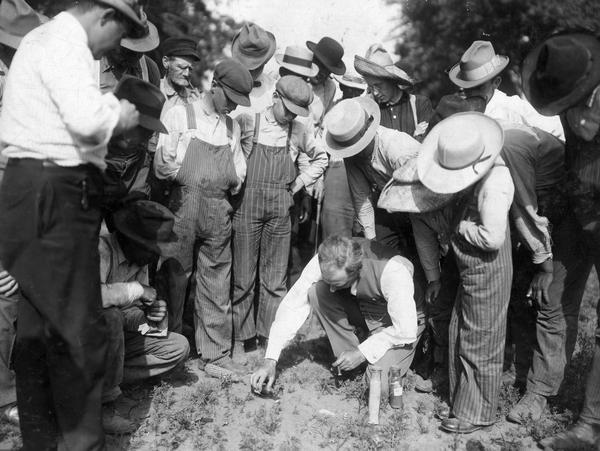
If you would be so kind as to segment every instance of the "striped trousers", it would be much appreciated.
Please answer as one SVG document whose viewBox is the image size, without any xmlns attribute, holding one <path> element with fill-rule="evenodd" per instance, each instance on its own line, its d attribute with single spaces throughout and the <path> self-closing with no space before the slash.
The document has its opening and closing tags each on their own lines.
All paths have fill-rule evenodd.
<svg viewBox="0 0 600 451">
<path fill-rule="evenodd" d="M 503 365 L 508 305 L 509 305 L 512 276 L 512 261 L 510 233 L 507 228 L 507 236 L 502 246 L 498 251 L 486 252 L 472 246 L 459 236 L 452 237 L 452 245 L 460 277 L 460 282 L 450 324 L 449 351 L 450 399 L 452 405 L 452 412 L 458 419 L 478 425 L 488 425 L 495 422 Z"/>
</svg>

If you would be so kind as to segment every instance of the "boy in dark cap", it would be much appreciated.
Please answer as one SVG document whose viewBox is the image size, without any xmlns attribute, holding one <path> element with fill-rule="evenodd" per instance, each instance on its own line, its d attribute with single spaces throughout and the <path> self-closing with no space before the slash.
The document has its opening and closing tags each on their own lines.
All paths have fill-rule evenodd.
<svg viewBox="0 0 600 451">
<path fill-rule="evenodd" d="M 306 186 L 310 186 L 321 176 L 327 165 L 327 154 L 304 121 L 296 120 L 296 116 L 307 117 L 309 113 L 308 108 L 313 99 L 312 89 L 308 83 L 299 77 L 288 75 L 279 80 L 272 95 L 272 105 L 253 116 L 245 114 L 236 119 L 241 123 L 244 152 L 248 159 L 248 169 L 240 207 L 235 211 L 233 225 L 233 320 L 236 351 L 241 351 L 241 343 L 258 335 L 262 339 L 267 338 L 276 311 L 286 291 L 286 274 L 291 232 L 290 209 L 293 204 L 293 195 Z M 253 304 L 257 269 L 259 265 L 259 308 L 255 325 Z M 305 164 L 299 166 L 299 175 L 296 169 L 296 161 L 300 153 L 306 156 Z"/>
<path fill-rule="evenodd" d="M 197 44 L 193 39 L 182 37 L 172 37 L 167 39 L 163 42 L 161 47 L 163 56 L 162 63 L 166 73 L 160 84 L 160 88 L 167 100 L 165 110 L 177 104 L 184 104 L 192 102 L 199 97 L 200 91 L 191 84 L 190 77 L 193 65 L 201 59 L 197 49 Z"/>
<path fill-rule="evenodd" d="M 209 374 L 224 374 L 232 376 L 242 373 L 242 368 L 234 364 L 230 356 L 232 329 L 230 290 L 231 252 L 231 218 L 232 208 L 228 198 L 239 191 L 246 174 L 246 163 L 241 146 L 239 125 L 227 115 L 239 105 L 250 105 L 249 94 L 252 88 L 252 79 L 248 70 L 240 63 L 232 59 L 225 59 L 216 65 L 211 90 L 204 93 L 194 102 L 169 108 L 163 116 L 163 121 L 170 135 L 160 134 L 154 164 L 157 178 L 173 182 L 168 206 L 176 215 L 174 231 L 178 239 L 171 255 L 175 260 L 165 268 L 169 286 L 170 328 L 177 332 L 181 330 L 183 309 L 189 277 L 194 265 L 194 246 L 198 248 L 196 267 L 195 331 L 196 347 L 201 357 L 201 366 Z"/>
</svg>

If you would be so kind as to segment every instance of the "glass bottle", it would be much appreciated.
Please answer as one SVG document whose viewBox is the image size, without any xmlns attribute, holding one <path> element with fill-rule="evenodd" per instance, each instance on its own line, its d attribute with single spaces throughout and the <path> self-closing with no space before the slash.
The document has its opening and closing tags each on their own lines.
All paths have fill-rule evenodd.
<svg viewBox="0 0 600 451">
<path fill-rule="evenodd" d="M 401 368 L 397 366 L 392 366 L 390 370 L 389 385 L 389 403 L 392 408 L 397 409 L 403 409 L 403 378 L 401 374 Z"/>
</svg>

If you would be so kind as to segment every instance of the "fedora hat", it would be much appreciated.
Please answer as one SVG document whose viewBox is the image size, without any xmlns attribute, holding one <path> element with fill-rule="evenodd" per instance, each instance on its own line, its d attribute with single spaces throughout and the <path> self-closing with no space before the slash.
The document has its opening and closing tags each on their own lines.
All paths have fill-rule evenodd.
<svg viewBox="0 0 600 451">
<path fill-rule="evenodd" d="M 160 40 L 157 28 L 152 22 L 148 21 L 145 12 L 141 11 L 141 18 L 147 22 L 148 28 L 148 33 L 146 36 L 139 38 L 125 38 L 121 40 L 120 45 L 125 48 L 138 53 L 143 53 L 151 51 L 155 49 L 159 46 Z"/>
<path fill-rule="evenodd" d="M 419 178 L 425 186 L 436 193 L 447 194 L 456 193 L 465 189 L 483 177 L 493 165 L 502 148 L 503 142 L 503 130 L 499 123 L 493 119 L 481 113 L 475 112 L 465 112 L 455 114 L 443 120 L 434 127 L 425 138 L 421 146 L 417 161 L 417 167 Z"/>
<path fill-rule="evenodd" d="M 173 232 L 174 221 L 175 217 L 171 211 L 159 203 L 147 200 L 136 200 L 126 204 L 112 214 L 112 223 L 117 232 L 121 234 L 133 242 L 158 255 L 162 255 L 171 243 L 175 242 L 176 236 Z"/>
<path fill-rule="evenodd" d="M 318 43 L 315 43 L 311 41 L 306 41 L 306 46 L 314 53 L 314 57 L 322 63 L 332 74 L 341 75 L 345 73 L 346 67 L 342 59 L 344 54 L 344 50 L 340 43 L 330 37 L 322 37 Z"/>
<path fill-rule="evenodd" d="M 558 114 L 575 105 L 593 90 L 600 82 L 600 40 L 591 34 L 581 33 L 571 33 L 550 37 L 532 50 L 525 58 L 522 69 L 523 90 L 526 96 L 533 106 L 542 114 L 549 116 Z"/>
<path fill-rule="evenodd" d="M 24 0 L 2 0 L 0 3 L 0 43 L 12 48 L 17 49 L 23 37 L 32 30 L 48 20 L 47 17 L 34 11 Z"/>
<path fill-rule="evenodd" d="M 430 190 L 419 180 L 417 170 L 417 157 L 415 156 L 408 160 L 399 168 L 394 171 L 393 177 L 385 186 L 380 195 L 377 206 L 390 212 L 422 213 L 436 210 L 450 203 L 454 198 L 455 194 L 442 194 L 436 193 Z"/>
<path fill-rule="evenodd" d="M 137 39 L 146 36 L 148 33 L 148 24 L 147 19 L 138 0 L 101 0 L 102 4 L 110 6 L 117 10 L 127 18 L 133 26 L 132 30 L 129 37 Z"/>
<path fill-rule="evenodd" d="M 115 96 L 119 99 L 125 99 L 134 104 L 139 113 L 139 125 L 143 128 L 165 134 L 169 134 L 166 128 L 160 120 L 161 113 L 165 98 L 160 89 L 152 84 L 135 77 L 124 75 L 115 88 Z"/>
<path fill-rule="evenodd" d="M 232 57 L 240 62 L 249 70 L 255 69 L 266 63 L 274 54 L 276 46 L 276 41 L 275 36 L 258 25 L 254 23 L 246 23 L 234 37 L 232 41 L 231 48 Z"/>
<path fill-rule="evenodd" d="M 460 62 L 454 65 L 450 70 L 448 74 L 451 81 L 460 88 L 468 89 L 478 86 L 495 77 L 503 71 L 507 66 L 510 59 L 506 56 L 496 54 L 491 42 L 478 40 L 473 42 L 462 56 Z"/>
<path fill-rule="evenodd" d="M 367 86 L 368 86 L 364 78 L 357 74 L 353 73 L 346 72 L 345 74 L 341 75 L 334 75 L 333 78 L 341 85 L 351 88 L 361 90 L 366 90 Z"/>
<path fill-rule="evenodd" d="M 276 62 L 282 67 L 302 76 L 309 77 L 313 77 L 318 74 L 319 69 L 317 65 L 313 63 L 313 59 L 314 53 L 307 48 L 299 46 L 287 46 L 283 54 L 276 54 L 275 57 Z"/>
<path fill-rule="evenodd" d="M 364 57 L 355 54 L 354 65 L 357 72 L 365 77 L 371 77 L 392 80 L 398 83 L 407 86 L 415 85 L 413 79 L 403 70 L 394 64 L 391 55 L 379 44 L 374 44 L 369 47 Z"/>
<path fill-rule="evenodd" d="M 312 102 L 314 97 L 312 87 L 305 81 L 302 78 L 292 75 L 282 77 L 277 81 L 275 89 L 279 95 L 285 107 L 291 112 L 299 116 L 306 117 L 309 115 L 309 106 Z"/>
<path fill-rule="evenodd" d="M 380 121 L 380 110 L 378 105 L 371 99 L 367 97 L 358 97 L 342 100 L 333 107 L 326 115 L 324 119 L 325 133 L 324 145 L 327 152 L 336 157 L 347 158 L 355 155 L 362 151 L 375 137 Z"/>
</svg>

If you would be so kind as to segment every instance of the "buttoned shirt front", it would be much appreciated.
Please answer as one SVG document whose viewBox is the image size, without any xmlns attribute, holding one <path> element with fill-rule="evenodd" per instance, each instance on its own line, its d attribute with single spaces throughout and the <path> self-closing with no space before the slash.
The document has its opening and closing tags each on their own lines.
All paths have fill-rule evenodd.
<svg viewBox="0 0 600 451">
<path fill-rule="evenodd" d="M 190 104 L 196 119 L 196 129 L 189 129 L 185 105 L 177 105 L 165 112 L 162 121 L 170 134 L 159 134 L 156 153 L 154 161 L 154 167 L 156 175 L 159 179 L 174 180 L 184 160 L 191 139 L 195 138 L 214 146 L 230 145 L 235 169 L 239 182 L 233 193 L 238 192 L 246 174 L 246 161 L 241 147 L 239 123 L 232 119 L 233 130 L 229 139 L 226 123 L 226 116 L 216 112 L 212 99 L 208 93 L 202 93 L 198 99 Z"/>
<path fill-rule="evenodd" d="M 374 192 L 377 196 L 392 177 L 394 171 L 404 165 L 407 160 L 415 156 L 419 152 L 420 143 L 408 134 L 391 129 L 379 126 L 375 137 L 374 150 L 367 161 L 360 154 L 344 160 L 348 178 L 348 182 L 356 214 L 360 223 L 364 230 L 365 238 L 374 239 L 375 235 L 374 201 L 372 197 Z"/>
<path fill-rule="evenodd" d="M 11 63 L 11 69 L 7 78 L 3 100 L 4 107 L 0 116 L 0 140 L 5 148 L 3 154 L 10 158 L 27 158 L 46 159 L 62 166 L 74 166 L 90 162 L 104 170 L 106 146 L 119 119 L 120 103 L 112 93 L 101 94 L 97 81 L 97 65 L 89 48 L 87 34 L 77 19 L 68 12 L 62 12 L 49 22 L 35 29 L 24 37 Z"/>
<path fill-rule="evenodd" d="M 315 139 L 313 131 L 307 126 L 305 121 L 295 119 L 292 123 L 292 131 L 288 151 L 292 161 L 297 162 L 299 171 L 298 177 L 306 187 L 312 185 L 323 173 L 328 163 L 327 153 L 324 149 L 320 140 Z M 285 147 L 287 143 L 288 125 L 282 125 L 277 122 L 273 114 L 273 107 L 269 105 L 260 115 L 260 128 L 258 138 L 258 143 L 268 146 Z M 235 119 L 240 123 L 242 147 L 247 159 L 252 151 L 256 115 L 242 114 Z M 302 154 L 307 158 L 298 158 Z"/>
<path fill-rule="evenodd" d="M 373 334 L 357 347 L 369 362 L 373 364 L 383 356 L 391 347 L 414 343 L 417 337 L 417 313 L 414 297 L 414 287 L 412 275 L 399 257 L 392 257 L 385 265 L 380 278 L 382 292 L 387 302 L 387 309 L 393 324 Z M 323 279 L 317 255 L 315 255 L 305 267 L 300 277 L 281 302 L 269 334 L 269 340 L 265 358 L 277 360 L 282 350 L 293 338 L 310 313 L 311 309 L 308 297 L 308 292 L 312 285 Z M 351 288 L 351 293 L 356 295 L 356 282 Z"/>
</svg>

